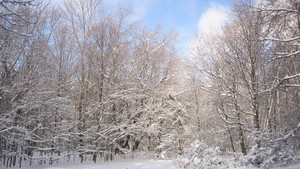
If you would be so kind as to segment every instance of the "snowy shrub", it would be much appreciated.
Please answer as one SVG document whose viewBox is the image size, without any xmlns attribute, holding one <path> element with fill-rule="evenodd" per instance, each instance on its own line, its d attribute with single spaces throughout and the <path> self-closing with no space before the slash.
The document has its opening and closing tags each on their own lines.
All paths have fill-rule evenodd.
<svg viewBox="0 0 300 169">
<path fill-rule="evenodd" d="M 221 158 L 219 157 L 220 153 L 221 153 L 219 148 L 217 147 L 210 147 L 204 143 L 203 143 L 198 140 L 196 140 L 196 141 L 192 143 L 189 149 L 186 154 L 182 157 L 175 160 L 175 164 L 179 167 L 181 168 L 198 169 L 210 169 L 221 168 Z"/>
<path fill-rule="evenodd" d="M 230 166 L 232 166 L 229 168 L 239 168 L 247 166 L 248 167 L 252 168 L 255 167 L 251 164 L 250 160 L 251 161 L 249 156 L 246 156 L 241 153 L 236 153 L 234 154 L 234 158 L 232 162 L 231 164 L 230 162 Z"/>
<path fill-rule="evenodd" d="M 274 141 L 271 137 L 271 139 L 267 139 L 267 142 L 258 149 L 258 151 L 253 150 L 255 151 L 250 152 L 250 155 L 253 155 L 250 159 L 251 164 L 256 165 L 254 166 L 260 167 L 267 168 L 275 166 L 283 166 L 287 165 L 294 160 L 295 154 L 291 146 L 289 146 L 285 140 L 281 139 L 274 139 Z"/>
<path fill-rule="evenodd" d="M 287 142 L 287 141 L 283 135 L 277 134 L 263 133 L 265 134 L 261 134 L 260 141 L 261 141 L 261 145 L 260 147 L 256 146 L 253 146 L 250 150 L 247 156 L 240 155 L 236 155 L 234 160 L 237 167 L 238 166 L 252 166 L 264 168 L 268 168 L 278 166 L 284 166 L 290 164 L 293 160 L 294 162 L 295 154 L 292 148 Z"/>
</svg>

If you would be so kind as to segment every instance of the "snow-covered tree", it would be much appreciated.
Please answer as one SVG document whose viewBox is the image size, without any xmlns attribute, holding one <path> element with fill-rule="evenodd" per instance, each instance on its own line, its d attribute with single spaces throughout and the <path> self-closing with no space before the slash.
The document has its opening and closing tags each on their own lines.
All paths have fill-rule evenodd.
<svg viewBox="0 0 300 169">
<path fill-rule="evenodd" d="M 203 77 L 200 86 L 211 94 L 210 101 L 215 107 L 212 111 L 217 113 L 223 121 L 228 133 L 228 140 L 233 151 L 237 150 L 236 140 L 239 144 L 240 149 L 243 154 L 247 154 L 253 148 L 261 149 L 261 140 L 260 133 L 269 132 L 284 132 L 294 129 L 298 124 L 298 117 L 299 107 L 296 106 L 298 102 L 297 96 L 290 93 L 297 93 L 299 85 L 299 57 L 297 57 L 297 43 L 299 33 L 297 16 L 297 2 L 291 1 L 286 2 L 278 1 L 264 1 L 264 3 L 259 5 L 253 1 L 239 1 L 234 4 L 231 19 L 216 34 L 206 35 L 201 35 L 197 40 L 198 45 L 195 51 L 195 56 L 192 65 L 196 71 L 194 76 L 199 75 Z M 299 147 L 295 140 L 300 136 L 296 135 L 288 140 L 294 145 L 292 146 Z M 203 108 L 200 112 L 206 113 Z M 288 22 L 289 18 L 294 21 Z M 290 121 L 288 126 L 286 121 Z"/>
</svg>

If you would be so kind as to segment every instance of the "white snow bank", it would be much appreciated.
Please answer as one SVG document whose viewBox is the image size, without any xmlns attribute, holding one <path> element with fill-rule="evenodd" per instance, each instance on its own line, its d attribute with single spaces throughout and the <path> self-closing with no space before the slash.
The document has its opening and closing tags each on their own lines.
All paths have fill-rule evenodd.
<svg viewBox="0 0 300 169">
<path fill-rule="evenodd" d="M 31 167 L 22 167 L 21 169 L 179 169 L 174 166 L 174 162 L 171 160 L 161 160 L 150 158 L 148 158 L 153 156 L 152 152 L 145 154 L 145 152 L 141 152 L 140 154 L 139 152 L 140 158 L 138 159 L 122 159 L 120 158 L 113 161 L 107 162 L 97 161 L 97 163 L 93 163 L 92 161 L 85 161 L 84 163 L 80 163 L 79 160 L 67 162 L 55 163 L 52 165 L 35 165 Z M 296 164 L 286 167 L 277 167 L 271 169 L 300 169 L 300 161 L 298 161 L 298 164 Z M 233 156 L 229 155 L 221 155 L 220 158 L 224 160 L 229 162 L 233 160 Z M 259 169 L 254 167 L 253 168 L 243 166 L 245 167 L 238 167 L 234 169 Z M 300 159 L 300 154 L 298 154 L 296 159 Z M 20 168 L 16 167 L 14 168 L 8 168 L 11 169 L 18 169 Z M 228 169 L 232 168 L 229 166 L 227 166 Z M 0 166 L 0 169 L 2 169 L 3 166 Z"/>
<path fill-rule="evenodd" d="M 55 164 L 51 166 L 42 166 L 26 167 L 21 169 L 180 169 L 173 166 L 173 162 L 170 160 L 164 160 L 144 159 L 140 159 L 138 160 L 124 160 L 120 161 L 104 162 L 94 164 L 90 163 L 82 163 L 84 164 L 75 163 Z M 296 164 L 298 165 L 292 165 L 288 167 L 284 167 L 274 168 L 272 169 L 300 169 L 300 164 Z M 240 167 L 238 168 L 234 168 L 237 169 L 257 169 L 259 168 Z"/>
<path fill-rule="evenodd" d="M 69 163 L 63 164 L 55 164 L 51 166 L 39 166 L 39 168 L 37 169 L 179 169 L 175 167 L 173 167 L 173 162 L 170 160 L 161 160 L 145 159 L 141 159 L 139 160 L 127 160 L 119 161 L 105 162 L 93 164 L 73 164 Z M 34 169 L 32 168 L 26 168 L 29 169 Z"/>
</svg>

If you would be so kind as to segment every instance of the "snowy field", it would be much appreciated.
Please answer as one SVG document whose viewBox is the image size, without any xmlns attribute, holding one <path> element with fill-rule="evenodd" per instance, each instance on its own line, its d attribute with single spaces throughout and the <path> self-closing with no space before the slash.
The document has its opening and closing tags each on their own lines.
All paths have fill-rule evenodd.
<svg viewBox="0 0 300 169">
<path fill-rule="evenodd" d="M 85 163 L 81 164 L 75 163 L 55 164 L 51 166 L 48 165 L 31 167 L 32 168 L 25 167 L 22 169 L 179 169 L 172 164 L 174 163 L 170 160 L 164 160 L 144 159 L 138 159 L 134 160 L 125 160 L 109 162 L 103 162 L 94 164 L 92 163 Z M 294 165 L 287 167 L 273 168 L 276 169 L 300 169 L 300 164 L 296 165 Z M 255 168 L 251 168 L 242 167 L 238 169 L 257 169 Z"/>
<path fill-rule="evenodd" d="M 136 152 L 128 156 L 116 156 L 113 161 L 105 162 L 101 160 L 97 161 L 97 163 L 93 163 L 88 157 L 83 163 L 80 163 L 80 159 L 76 156 L 72 157 L 70 162 L 62 161 L 58 163 L 54 163 L 51 165 L 41 165 L 35 164 L 30 167 L 26 164 L 20 169 L 181 169 L 175 166 L 174 160 L 160 160 L 155 158 L 155 152 Z M 292 165 L 287 167 L 277 167 L 271 169 L 300 169 L 300 154 L 297 154 L 296 161 L 298 161 L 297 164 Z M 221 157 L 227 164 L 232 163 L 233 156 L 229 155 L 222 155 Z M 238 168 L 233 169 L 257 169 L 259 168 L 243 167 Z M 211 168 L 214 169 L 232 169 L 229 167 L 221 168 Z M 18 167 L 8 168 L 11 169 L 19 169 Z M 2 169 L 3 166 L 0 166 L 0 169 Z"/>
<path fill-rule="evenodd" d="M 107 162 L 100 162 L 95 164 L 91 163 L 85 163 L 81 164 L 75 163 L 74 164 L 70 163 L 60 164 L 55 164 L 50 166 L 43 165 L 45 166 L 37 166 L 29 168 L 30 167 L 24 167 L 24 169 L 179 169 L 173 166 L 173 162 L 170 160 L 163 160 L 143 159 L 139 159 L 137 160 L 126 160 Z"/>
</svg>

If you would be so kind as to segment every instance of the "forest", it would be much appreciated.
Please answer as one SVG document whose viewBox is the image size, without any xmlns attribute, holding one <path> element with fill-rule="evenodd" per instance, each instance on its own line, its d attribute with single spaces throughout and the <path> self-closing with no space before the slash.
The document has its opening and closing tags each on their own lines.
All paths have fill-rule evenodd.
<svg viewBox="0 0 300 169">
<path fill-rule="evenodd" d="M 82 163 L 86 161 L 112 161 L 118 156 L 126 155 L 131 157 L 136 152 L 154 152 L 157 159 L 174 159 L 178 157 L 185 157 L 190 160 L 196 157 L 188 151 L 188 146 L 198 144 L 211 147 L 219 147 L 220 154 L 235 154 L 241 165 L 252 165 L 258 167 L 269 167 L 277 163 L 288 164 L 300 150 L 300 0 L 238 0 L 233 2 L 229 13 L 230 19 L 212 34 L 199 33 L 195 36 L 190 56 L 181 56 L 177 48 L 178 36 L 175 31 L 163 31 L 162 26 L 150 28 L 142 22 L 131 20 L 132 8 L 120 6 L 115 10 L 106 9 L 100 0 L 65 0 L 60 7 L 41 0 L 0 0 L 0 167 L 21 167 L 25 165 L 47 165 L 75 157 Z M 184 168 L 192 168 L 194 166 L 185 164 Z"/>
</svg>

